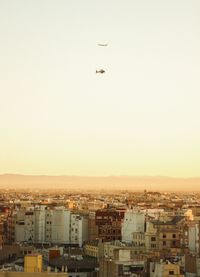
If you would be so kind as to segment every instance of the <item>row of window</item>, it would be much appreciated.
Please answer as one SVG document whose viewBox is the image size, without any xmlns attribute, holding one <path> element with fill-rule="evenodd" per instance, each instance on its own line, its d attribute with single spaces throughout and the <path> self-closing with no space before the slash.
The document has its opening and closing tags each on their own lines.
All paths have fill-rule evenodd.
<svg viewBox="0 0 200 277">
<path fill-rule="evenodd" d="M 151 237 L 151 241 L 156 241 L 156 237 Z M 168 235 L 164 234 L 163 233 L 162 238 L 167 238 L 167 236 Z M 176 238 L 176 234 L 172 234 L 172 238 L 176 239 L 174 238 Z M 169 237 L 168 236 L 168 238 L 169 238 Z"/>
</svg>

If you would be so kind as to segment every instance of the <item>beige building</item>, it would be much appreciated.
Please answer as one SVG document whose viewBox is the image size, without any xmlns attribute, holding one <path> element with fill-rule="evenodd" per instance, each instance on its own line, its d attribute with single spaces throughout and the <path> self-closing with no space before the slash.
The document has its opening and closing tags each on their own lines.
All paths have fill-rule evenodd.
<svg viewBox="0 0 200 277">
<path fill-rule="evenodd" d="M 185 247 L 187 244 L 187 239 L 185 236 L 185 227 L 185 218 L 181 216 L 176 216 L 169 221 L 152 220 L 147 222 L 147 229 L 145 235 L 145 243 L 147 251 L 153 252 L 156 251 L 160 251 L 164 253 L 169 253 L 177 254 L 181 251 L 181 247 Z"/>
<path fill-rule="evenodd" d="M 160 263 L 158 262 L 151 262 L 150 265 L 150 277 L 168 277 L 172 276 L 177 277 L 183 277 L 185 276 L 180 273 L 180 266 L 178 264 L 174 264 L 161 261 Z"/>
<path fill-rule="evenodd" d="M 113 253 L 112 258 L 108 256 L 100 257 L 99 275 L 100 277 L 104 277 L 129 276 L 140 276 L 144 273 L 145 267 L 146 259 L 145 255 L 134 255 L 134 251 L 127 247 L 123 247 L 119 248 L 113 249 Z"/>
<path fill-rule="evenodd" d="M 99 241 L 97 240 L 93 241 L 92 241 L 85 243 L 83 249 L 84 247 L 84 251 L 85 255 L 97 258 L 98 260 L 99 256 Z"/>
<path fill-rule="evenodd" d="M 145 251 L 145 233 L 143 232 L 134 232 L 133 235 L 133 240 L 132 238 L 133 246 L 134 246 L 144 251 Z"/>
</svg>

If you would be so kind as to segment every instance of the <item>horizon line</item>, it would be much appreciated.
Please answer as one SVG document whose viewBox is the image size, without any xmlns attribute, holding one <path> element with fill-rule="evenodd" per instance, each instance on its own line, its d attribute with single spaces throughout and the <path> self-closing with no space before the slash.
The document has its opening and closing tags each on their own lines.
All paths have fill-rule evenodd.
<svg viewBox="0 0 200 277">
<path fill-rule="evenodd" d="M 33 174 L 15 173 L 0 173 L 0 176 L 10 175 L 11 176 L 24 176 L 41 177 L 79 177 L 96 178 L 101 178 L 118 177 L 141 177 L 146 178 L 144 177 L 159 178 L 164 178 L 181 179 L 193 179 L 200 178 L 200 176 L 190 176 L 186 177 L 182 176 L 178 176 L 162 175 L 129 175 L 125 174 L 115 175 L 74 175 L 68 174 L 70 175 L 64 174 L 55 174 L 57 175 L 51 174 L 53 175 L 45 174 Z"/>
</svg>

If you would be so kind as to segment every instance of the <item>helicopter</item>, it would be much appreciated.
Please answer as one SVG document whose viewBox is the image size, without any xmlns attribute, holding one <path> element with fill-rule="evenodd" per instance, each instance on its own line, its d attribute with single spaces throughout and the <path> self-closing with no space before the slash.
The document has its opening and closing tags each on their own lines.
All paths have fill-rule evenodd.
<svg viewBox="0 0 200 277">
<path fill-rule="evenodd" d="M 100 73 L 101 74 L 105 73 L 105 70 L 103 69 L 99 69 L 101 70 L 96 70 L 96 74 Z"/>
</svg>

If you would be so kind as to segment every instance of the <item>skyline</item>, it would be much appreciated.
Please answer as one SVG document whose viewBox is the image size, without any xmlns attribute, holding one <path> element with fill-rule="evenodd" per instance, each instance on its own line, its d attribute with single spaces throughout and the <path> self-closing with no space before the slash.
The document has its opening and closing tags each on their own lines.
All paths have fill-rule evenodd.
<svg viewBox="0 0 200 277">
<path fill-rule="evenodd" d="M 0 174 L 13 173 L 36 175 L 75 175 L 80 176 L 140 175 L 182 177 L 200 177 L 200 108 L 200 85 L 199 81 L 200 63 L 200 20 L 199 16 L 200 4 L 198 0 L 153 1 L 143 0 L 139 2 L 131 0 L 125 2 L 110 0 L 76 1 L 72 0 L 64 1 L 43 0 L 39 2 L 22 0 L 12 1 L 0 1 L 0 32 L 2 40 L 0 47 L 0 124 L 1 128 L 0 149 Z M 100 68 L 105 69 L 105 74 L 99 75 L 94 73 Z M 108 47 L 98 47 L 99 43 L 107 43 Z"/>
</svg>

